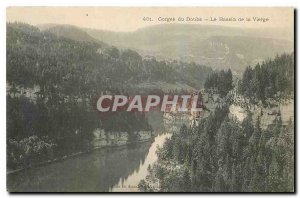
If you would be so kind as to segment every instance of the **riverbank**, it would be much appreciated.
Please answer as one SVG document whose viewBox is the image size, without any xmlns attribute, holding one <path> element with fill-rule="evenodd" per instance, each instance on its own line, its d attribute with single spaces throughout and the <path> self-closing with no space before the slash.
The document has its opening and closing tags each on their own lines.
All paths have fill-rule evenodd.
<svg viewBox="0 0 300 198">
<path fill-rule="evenodd" d="M 129 175 L 125 179 L 121 178 L 119 179 L 118 183 L 113 186 L 110 190 L 110 192 L 137 192 L 139 191 L 138 186 L 139 182 L 144 179 L 145 179 L 148 173 L 148 168 L 152 166 L 157 160 L 157 156 L 156 152 L 157 152 L 159 147 L 160 149 L 164 144 L 166 140 L 167 139 L 171 137 L 173 133 L 164 132 L 166 133 L 159 134 L 156 136 L 150 147 L 147 155 L 144 161 L 139 165 L 138 170 Z"/>
<path fill-rule="evenodd" d="M 138 183 L 140 178 L 144 178 L 147 173 L 148 164 L 153 162 L 157 159 L 155 155 L 157 146 L 161 144 L 165 136 L 169 136 L 164 133 L 156 132 L 156 136 L 148 141 L 144 141 L 123 146 L 106 147 L 101 149 L 95 149 L 89 153 L 79 155 L 75 157 L 71 157 L 57 162 L 38 167 L 30 168 L 26 170 L 7 175 L 7 188 L 9 192 L 94 192 L 105 192 L 114 191 L 111 187 L 117 187 L 123 181 L 124 185 L 129 186 L 136 186 Z"/>
<path fill-rule="evenodd" d="M 17 169 L 13 170 L 8 170 L 6 171 L 6 175 L 8 175 L 23 171 L 29 169 L 37 167 L 44 166 L 54 163 L 63 161 L 67 159 L 74 158 L 80 156 L 80 155 L 89 154 L 97 150 L 106 149 L 121 149 L 125 147 L 129 146 L 133 144 L 138 144 L 153 141 L 155 137 L 151 135 L 151 137 L 144 139 L 138 140 L 134 142 L 128 142 L 125 144 L 120 144 L 122 145 L 116 144 L 110 144 L 104 145 L 100 147 L 95 147 L 91 149 L 86 151 L 82 151 L 61 157 L 56 158 L 52 160 L 49 160 L 34 164 L 30 166 Z"/>
</svg>

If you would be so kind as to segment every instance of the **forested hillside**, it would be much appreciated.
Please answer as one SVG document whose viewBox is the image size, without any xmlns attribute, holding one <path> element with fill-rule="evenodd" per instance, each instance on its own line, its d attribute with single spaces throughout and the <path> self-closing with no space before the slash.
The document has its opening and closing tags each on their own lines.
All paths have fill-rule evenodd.
<svg viewBox="0 0 300 198">
<path fill-rule="evenodd" d="M 261 129 L 259 118 L 254 125 L 251 114 L 243 121 L 242 126 L 228 117 L 228 107 L 217 108 L 218 109 L 206 119 L 200 121 L 199 127 L 193 128 L 188 128 L 184 125 L 178 134 L 174 134 L 164 145 L 159 152 L 159 162 L 149 169 L 150 174 L 139 186 L 141 191 L 186 192 L 283 192 L 293 191 L 294 181 L 294 126 L 291 121 L 287 126 L 282 125 L 281 119 L 276 119 L 272 125 L 266 130 Z"/>
<path fill-rule="evenodd" d="M 239 85 L 240 92 L 245 99 L 250 99 L 251 108 L 240 109 L 238 113 L 246 113 L 245 118 L 239 119 L 231 112 L 229 107 L 234 107 L 233 101 L 239 96 L 220 92 L 232 88 L 232 84 L 228 84 L 231 75 L 230 71 L 213 72 L 207 79 L 205 86 L 208 89 L 214 88 L 222 98 L 227 98 L 226 102 L 219 104 L 209 116 L 199 120 L 197 125 L 182 126 L 180 130 L 170 138 L 158 152 L 158 162 L 149 168 L 149 175 L 139 183 L 139 190 L 147 192 L 155 191 L 164 192 L 269 192 L 294 192 L 294 132 L 294 111 L 290 116 L 288 121 L 282 121 L 287 115 L 281 115 L 280 100 L 288 98 L 291 104 L 294 92 L 294 55 L 284 54 L 258 65 L 253 69 L 249 66 L 245 71 Z M 258 101 L 264 104 L 267 100 L 272 101 L 274 108 L 279 110 L 275 113 L 269 113 L 272 108 L 258 105 Z M 272 120 L 271 124 L 262 123 L 262 117 L 266 123 L 266 117 Z M 245 106 L 249 105 L 248 101 Z"/>
<path fill-rule="evenodd" d="M 260 100 L 264 102 L 268 98 L 272 98 L 274 99 L 290 95 L 294 89 L 294 54 L 285 54 L 276 57 L 274 60 L 269 60 L 257 65 L 253 68 L 247 67 L 240 82 L 238 87 L 239 93 L 253 100 Z"/>
<path fill-rule="evenodd" d="M 222 97 L 226 96 L 229 91 L 233 89 L 233 78 L 231 70 L 230 69 L 227 71 L 222 70 L 218 72 L 214 72 L 209 75 L 206 79 L 205 84 L 204 86 L 206 90 L 213 89 L 215 89 Z"/>
<path fill-rule="evenodd" d="M 42 32 L 36 27 L 21 23 L 7 23 L 7 67 L 7 126 L 8 164 L 13 167 L 22 166 L 20 162 L 30 161 L 30 163 L 47 159 L 51 156 L 60 156 L 79 151 L 91 149 L 90 141 L 93 137 L 92 131 L 96 128 L 100 128 L 112 132 L 126 131 L 131 132 L 142 130 L 151 130 L 146 118 L 141 114 L 129 112 L 124 112 L 108 117 L 99 117 L 96 108 L 96 101 L 102 93 L 127 94 L 145 93 L 164 90 L 157 85 L 144 87 L 143 83 L 150 84 L 160 82 L 170 85 L 177 83 L 193 89 L 203 86 L 205 78 L 212 70 L 201 65 L 174 62 L 158 61 L 154 59 L 143 59 L 137 52 L 130 50 L 120 50 L 100 42 L 93 42 L 93 39 L 83 38 L 88 35 L 82 33 L 58 35 L 50 31 Z"/>
<path fill-rule="evenodd" d="M 154 58 L 144 59 L 136 52 L 128 49 L 121 51 L 115 47 L 111 47 L 103 43 L 91 42 L 90 37 L 83 39 L 84 32 L 78 33 L 80 30 L 76 29 L 77 33 L 71 28 L 58 36 L 50 30 L 41 32 L 38 28 L 24 24 L 7 24 L 7 52 L 8 60 L 18 62 L 8 62 L 8 81 L 15 81 L 25 86 L 32 85 L 32 81 L 36 78 L 43 78 L 38 81 L 52 80 L 58 84 L 74 71 L 85 76 L 80 78 L 87 78 L 85 84 L 93 82 L 97 82 L 96 87 L 89 86 L 89 89 L 99 89 L 108 86 L 119 87 L 125 84 L 130 87 L 138 83 L 158 81 L 164 81 L 170 83 L 179 82 L 195 88 L 201 88 L 208 73 L 212 71 L 209 67 L 202 66 L 194 63 L 187 63 L 175 61 L 158 61 Z M 25 79 L 27 75 L 20 76 L 23 72 L 32 74 L 35 78 L 31 78 Z M 44 69 L 43 76 L 38 75 L 43 71 L 37 71 Z M 79 37 L 69 35 L 81 35 Z M 47 76 L 49 72 L 53 76 Z M 90 90 L 86 91 L 93 94 Z M 47 70 L 49 70 L 56 70 L 53 72 Z M 18 70 L 13 72 L 12 70 Z"/>
</svg>

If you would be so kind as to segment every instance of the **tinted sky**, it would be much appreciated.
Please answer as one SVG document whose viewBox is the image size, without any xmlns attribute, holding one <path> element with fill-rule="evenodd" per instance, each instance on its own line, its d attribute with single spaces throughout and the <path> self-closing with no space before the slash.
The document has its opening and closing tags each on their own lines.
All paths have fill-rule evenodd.
<svg viewBox="0 0 300 198">
<path fill-rule="evenodd" d="M 20 21 L 35 25 L 49 23 L 69 24 L 83 27 L 108 30 L 117 31 L 131 31 L 151 25 L 166 23 L 158 21 L 158 17 L 201 17 L 205 18 L 216 17 L 248 17 L 254 19 L 251 17 L 263 17 L 271 19 L 267 23 L 255 22 L 212 22 L 208 21 L 196 22 L 183 22 L 189 24 L 193 23 L 200 24 L 210 24 L 232 26 L 247 28 L 270 28 L 284 28 L 288 31 L 293 32 L 293 8 L 175 8 L 128 8 L 108 7 L 104 8 L 96 7 L 11 7 L 7 9 L 7 21 Z M 143 17 L 150 17 L 154 20 L 151 22 L 142 21 Z"/>
</svg>

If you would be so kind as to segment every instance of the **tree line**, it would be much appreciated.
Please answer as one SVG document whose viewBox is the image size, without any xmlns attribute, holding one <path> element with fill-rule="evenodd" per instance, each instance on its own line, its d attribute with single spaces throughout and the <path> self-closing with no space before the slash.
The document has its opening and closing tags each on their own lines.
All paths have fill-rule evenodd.
<svg viewBox="0 0 300 198">
<path fill-rule="evenodd" d="M 270 98 L 275 99 L 279 97 L 284 97 L 291 94 L 294 89 L 294 53 L 290 54 L 283 54 L 280 56 L 276 56 L 275 59 L 266 61 L 259 63 L 253 68 L 249 66 L 245 70 L 241 79 L 238 84 L 238 92 L 244 96 L 252 100 L 252 101 L 259 100 L 265 103 L 266 99 Z"/>
<path fill-rule="evenodd" d="M 217 93 L 219 93 L 221 97 L 226 96 L 229 91 L 233 89 L 233 78 L 231 70 L 232 69 L 228 69 L 227 71 L 224 70 L 212 72 L 212 73 L 208 75 L 205 82 L 204 87 L 206 90 L 215 89 Z"/>
</svg>

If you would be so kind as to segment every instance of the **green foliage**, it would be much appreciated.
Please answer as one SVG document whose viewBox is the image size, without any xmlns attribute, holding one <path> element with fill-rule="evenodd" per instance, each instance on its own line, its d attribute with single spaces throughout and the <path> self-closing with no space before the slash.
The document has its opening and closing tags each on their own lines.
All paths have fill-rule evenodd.
<svg viewBox="0 0 300 198">
<path fill-rule="evenodd" d="M 172 83 L 177 82 L 181 82 L 199 88 L 203 86 L 203 80 L 212 71 L 210 68 L 199 65 L 193 63 L 189 64 L 175 61 L 171 62 L 163 61 L 159 61 L 154 58 L 150 59 L 143 59 L 137 52 L 130 50 L 121 51 L 115 47 L 110 47 L 98 42 L 82 42 L 57 36 L 48 31 L 42 32 L 33 26 L 20 23 L 7 23 L 7 81 L 12 84 L 21 85 L 25 87 L 31 87 L 35 84 L 42 85 L 43 91 L 48 92 L 50 88 L 50 84 L 70 93 L 93 94 L 103 90 L 108 91 L 116 89 L 123 90 L 130 90 L 132 86 L 137 91 L 136 83 L 163 81 Z"/>
<path fill-rule="evenodd" d="M 243 74 L 242 80 L 239 83 L 238 89 L 239 93 L 253 100 L 260 100 L 264 102 L 267 98 L 271 98 L 276 99 L 279 93 L 281 96 L 287 95 L 293 92 L 294 88 L 294 53 L 290 54 L 284 54 L 280 56 L 277 56 L 274 60 L 270 60 L 256 65 L 255 68 L 247 67 Z"/>
<path fill-rule="evenodd" d="M 228 118 L 228 109 L 224 107 L 217 110 L 208 117 L 201 120 L 196 131 L 192 132 L 193 128 L 186 131 L 184 126 L 179 134 L 174 134 L 158 152 L 159 160 L 151 170 L 150 176 L 159 180 L 160 186 L 159 191 L 164 191 L 172 192 L 177 191 L 182 192 L 186 191 L 199 192 L 294 192 L 294 125 L 291 121 L 287 125 L 283 125 L 280 118 L 274 120 L 274 123 L 266 129 L 262 129 L 260 125 L 260 116 L 254 122 L 250 112 L 241 125 L 235 121 Z M 167 177 L 156 177 L 158 167 Z M 144 187 L 143 191 L 156 190 L 151 188 L 146 189 Z M 182 160 L 184 155 L 186 160 Z M 280 131 L 273 131 L 277 129 Z"/>
<path fill-rule="evenodd" d="M 126 61 L 122 61 L 120 51 L 116 48 L 103 47 L 100 43 L 86 42 L 81 42 L 58 37 L 48 32 L 40 32 L 37 28 L 21 23 L 7 23 L 7 82 L 8 86 L 7 97 L 7 138 L 18 142 L 30 137 L 39 137 L 47 136 L 56 146 L 53 151 L 55 157 L 59 157 L 77 152 L 87 151 L 91 149 L 94 128 L 102 128 L 108 131 L 126 131 L 130 132 L 141 130 L 149 130 L 150 126 L 143 115 L 127 112 L 104 119 L 97 114 L 96 107 L 96 98 L 101 92 L 106 91 L 119 94 L 126 85 L 123 81 L 128 80 L 129 76 L 134 76 Z M 29 92 L 33 87 L 38 87 L 34 94 L 34 98 L 27 97 L 25 92 Z M 8 153 L 12 152 L 16 147 L 8 143 Z M 27 166 L 37 162 L 37 160 L 27 160 Z M 8 165 L 15 167 L 14 163 L 8 162 Z M 130 54 L 126 51 L 122 58 Z M 48 159 L 40 157 L 41 161 Z M 24 166 L 18 162 L 17 166 Z M 138 57 L 130 55 L 133 59 Z M 16 161 L 11 157 L 7 159 Z"/>
<path fill-rule="evenodd" d="M 205 82 L 205 86 L 204 84 L 205 89 L 216 89 L 218 93 L 222 96 L 226 96 L 229 91 L 233 89 L 233 84 L 232 73 L 230 69 L 227 71 L 222 70 L 219 72 L 214 72 L 208 76 Z"/>
<path fill-rule="evenodd" d="M 7 147 L 10 148 L 7 152 L 7 162 L 9 167 L 13 167 L 14 168 L 30 166 L 31 164 L 39 162 L 42 160 L 46 160 L 50 158 L 53 158 L 54 154 L 54 150 L 56 146 L 49 138 L 45 137 L 41 139 L 36 136 L 30 136 L 27 138 L 25 138 L 19 141 L 13 139 L 9 139 L 7 142 Z"/>
</svg>

